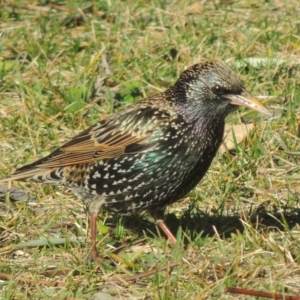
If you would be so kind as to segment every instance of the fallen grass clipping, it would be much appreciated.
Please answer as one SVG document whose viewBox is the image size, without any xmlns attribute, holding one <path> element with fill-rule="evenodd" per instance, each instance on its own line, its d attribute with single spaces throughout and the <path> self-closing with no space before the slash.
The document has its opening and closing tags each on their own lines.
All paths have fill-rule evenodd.
<svg viewBox="0 0 300 300">
<path fill-rule="evenodd" d="M 117 1 L 111 1 L 79 1 L 21 2 L 5 1 L 0 3 L 0 177 L 6 176 L 16 168 L 46 155 L 79 132 L 120 107 L 168 88 L 185 68 L 204 59 L 218 58 L 240 74 L 248 90 L 262 100 L 274 113 L 274 118 L 268 120 L 253 111 L 241 110 L 226 120 L 231 126 L 226 132 L 231 143 L 225 143 L 202 182 L 180 202 L 169 208 L 166 221 L 178 238 L 178 243 L 174 248 L 161 236 L 147 214 L 123 218 L 102 212 L 98 225 L 99 233 L 97 246 L 103 260 L 100 264 L 91 263 L 87 258 L 90 249 L 88 217 L 84 205 L 64 188 L 24 183 L 12 183 L 15 189 L 10 198 L 3 188 L 0 206 L 0 299 L 247 299 L 255 299 L 255 296 L 228 293 L 225 289 L 229 287 L 282 295 L 300 296 L 299 137 L 300 101 L 299 86 L 300 66 L 299 1 Z"/>
</svg>

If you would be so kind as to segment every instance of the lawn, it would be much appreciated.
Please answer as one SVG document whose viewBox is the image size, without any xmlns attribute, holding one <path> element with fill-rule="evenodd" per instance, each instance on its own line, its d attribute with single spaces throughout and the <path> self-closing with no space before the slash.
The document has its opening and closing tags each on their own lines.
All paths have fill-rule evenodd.
<svg viewBox="0 0 300 300">
<path fill-rule="evenodd" d="M 227 286 L 276 294 L 300 296 L 300 214 L 299 191 L 300 119 L 300 2 L 296 0 L 284 1 L 156 1 L 100 1 L 1 1 L 0 7 L 0 178 L 8 175 L 17 168 L 45 156 L 84 129 L 125 105 L 162 91 L 174 84 L 180 73 L 188 67 L 204 59 L 220 59 L 239 74 L 248 90 L 265 104 L 275 115 L 270 119 L 248 109 L 242 109 L 227 118 L 228 129 L 226 135 L 234 130 L 231 145 L 227 138 L 204 179 L 184 199 L 167 209 L 166 222 L 177 236 L 177 245 L 173 246 L 158 232 L 149 215 L 123 217 L 101 212 L 98 224 L 99 233 L 97 246 L 103 260 L 95 264 L 87 259 L 90 248 L 89 237 L 89 218 L 84 204 L 64 188 L 30 183 L 11 183 L 17 189 L 9 195 L 3 192 L 0 202 L 0 299 L 134 299 L 258 299 L 254 297 L 226 292 Z"/>
</svg>

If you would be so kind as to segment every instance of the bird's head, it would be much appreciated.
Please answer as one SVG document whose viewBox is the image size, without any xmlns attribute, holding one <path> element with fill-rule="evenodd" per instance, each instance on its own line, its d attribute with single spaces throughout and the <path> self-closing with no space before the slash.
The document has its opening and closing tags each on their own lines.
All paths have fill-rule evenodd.
<svg viewBox="0 0 300 300">
<path fill-rule="evenodd" d="M 229 113 L 235 110 L 240 106 L 247 107 L 272 117 L 272 113 L 259 101 L 249 93 L 246 90 L 239 77 L 234 72 L 221 62 L 213 61 L 207 61 L 192 66 L 182 73 L 174 87 L 175 91 L 179 103 L 177 103 L 181 111 L 186 110 L 187 116 L 191 118 L 197 118 L 201 117 L 212 118 L 225 118 Z"/>
</svg>

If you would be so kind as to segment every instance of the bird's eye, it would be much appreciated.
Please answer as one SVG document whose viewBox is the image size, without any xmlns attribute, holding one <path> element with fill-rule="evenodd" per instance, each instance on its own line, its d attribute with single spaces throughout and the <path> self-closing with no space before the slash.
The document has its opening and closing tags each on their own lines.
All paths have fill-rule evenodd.
<svg viewBox="0 0 300 300">
<path fill-rule="evenodd" d="M 222 95 L 226 92 L 224 88 L 219 85 L 216 85 L 212 87 L 212 92 L 216 95 Z"/>
</svg>

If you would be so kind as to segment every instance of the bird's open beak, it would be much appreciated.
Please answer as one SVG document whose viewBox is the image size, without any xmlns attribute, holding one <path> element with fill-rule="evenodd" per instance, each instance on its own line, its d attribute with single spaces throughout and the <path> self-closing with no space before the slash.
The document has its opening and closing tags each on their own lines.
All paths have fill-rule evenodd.
<svg viewBox="0 0 300 300">
<path fill-rule="evenodd" d="M 273 114 L 258 100 L 249 93 L 248 92 L 244 90 L 241 94 L 237 95 L 238 94 L 234 94 L 226 95 L 226 97 L 230 102 L 230 103 L 234 105 L 247 107 L 257 111 L 271 117 Z"/>
</svg>

